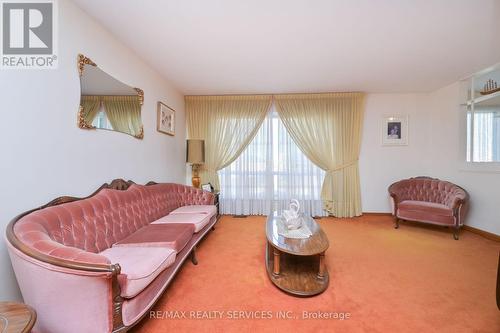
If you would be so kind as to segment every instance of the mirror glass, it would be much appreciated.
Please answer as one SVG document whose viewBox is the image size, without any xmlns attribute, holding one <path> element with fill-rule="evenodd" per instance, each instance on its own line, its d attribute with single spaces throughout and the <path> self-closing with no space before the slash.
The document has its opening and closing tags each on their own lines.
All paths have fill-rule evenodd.
<svg viewBox="0 0 500 333">
<path fill-rule="evenodd" d="M 133 136 L 142 140 L 144 134 L 141 116 L 141 109 L 144 97 L 142 89 L 132 87 L 121 82 L 105 72 L 89 59 L 79 54 L 78 67 L 80 75 L 81 89 L 81 95 L 78 122 L 79 127 L 85 129 L 102 129 L 115 131 L 125 133 Z"/>
</svg>

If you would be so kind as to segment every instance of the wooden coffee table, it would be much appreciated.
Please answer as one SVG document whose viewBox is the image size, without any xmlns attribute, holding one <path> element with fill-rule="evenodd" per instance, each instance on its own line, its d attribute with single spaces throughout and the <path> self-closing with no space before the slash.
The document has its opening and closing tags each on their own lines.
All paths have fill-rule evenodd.
<svg viewBox="0 0 500 333">
<path fill-rule="evenodd" d="M 27 305 L 19 303 L 11 302 L 0 302 L 0 333 L 23 333 L 30 332 L 36 321 L 36 312 L 32 308 Z"/>
<path fill-rule="evenodd" d="M 325 265 L 325 252 L 329 246 L 328 238 L 319 225 L 310 217 L 305 217 L 305 222 L 312 234 L 309 238 L 303 239 L 298 239 L 286 238 L 278 233 L 278 222 L 280 218 L 276 213 L 268 216 L 266 227 L 267 244 L 266 251 L 266 267 L 268 275 L 271 280 L 277 287 L 286 292 L 298 296 L 312 296 L 321 293 L 328 287 L 329 281 L 329 276 L 328 271 Z"/>
</svg>

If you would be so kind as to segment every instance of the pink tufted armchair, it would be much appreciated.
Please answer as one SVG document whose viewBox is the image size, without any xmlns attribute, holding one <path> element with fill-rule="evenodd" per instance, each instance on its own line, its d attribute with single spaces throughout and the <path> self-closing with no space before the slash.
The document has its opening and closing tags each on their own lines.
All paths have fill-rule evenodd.
<svg viewBox="0 0 500 333">
<path fill-rule="evenodd" d="M 462 188 L 450 182 L 427 177 L 417 177 L 399 181 L 391 185 L 388 189 L 389 193 L 393 200 L 394 206 L 395 228 L 399 228 L 399 220 L 406 220 L 454 227 L 454 238 L 458 240 L 459 229 L 463 225 L 468 206 L 468 193 Z"/>
</svg>

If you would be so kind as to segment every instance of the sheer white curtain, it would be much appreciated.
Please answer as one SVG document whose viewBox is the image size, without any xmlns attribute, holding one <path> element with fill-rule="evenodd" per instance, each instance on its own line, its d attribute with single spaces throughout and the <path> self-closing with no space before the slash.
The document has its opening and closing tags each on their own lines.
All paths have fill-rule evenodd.
<svg viewBox="0 0 500 333">
<path fill-rule="evenodd" d="M 298 199 L 303 211 L 314 216 L 325 216 L 320 195 L 325 172 L 313 164 L 300 150 L 288 134 L 282 122 L 279 118 L 273 106 L 255 137 L 238 159 L 227 167 L 219 171 L 220 182 L 221 186 L 220 202 L 222 214 L 267 215 L 274 209 L 282 209 L 288 207 L 290 199 Z"/>
<path fill-rule="evenodd" d="M 478 112 L 474 113 L 474 138 L 473 161 L 476 162 L 495 162 L 500 161 L 500 110 L 484 108 Z"/>
</svg>

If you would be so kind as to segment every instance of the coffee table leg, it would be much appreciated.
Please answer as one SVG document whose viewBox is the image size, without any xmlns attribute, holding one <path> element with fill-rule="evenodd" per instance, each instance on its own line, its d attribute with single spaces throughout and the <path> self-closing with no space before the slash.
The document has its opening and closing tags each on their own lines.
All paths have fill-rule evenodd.
<svg viewBox="0 0 500 333">
<path fill-rule="evenodd" d="M 279 275 L 280 273 L 280 251 L 275 248 L 273 248 L 274 260 L 273 274 L 275 275 Z"/>
<path fill-rule="evenodd" d="M 325 274 L 325 252 L 321 252 L 323 253 L 319 254 L 319 265 L 318 278 L 323 279 Z"/>
</svg>

